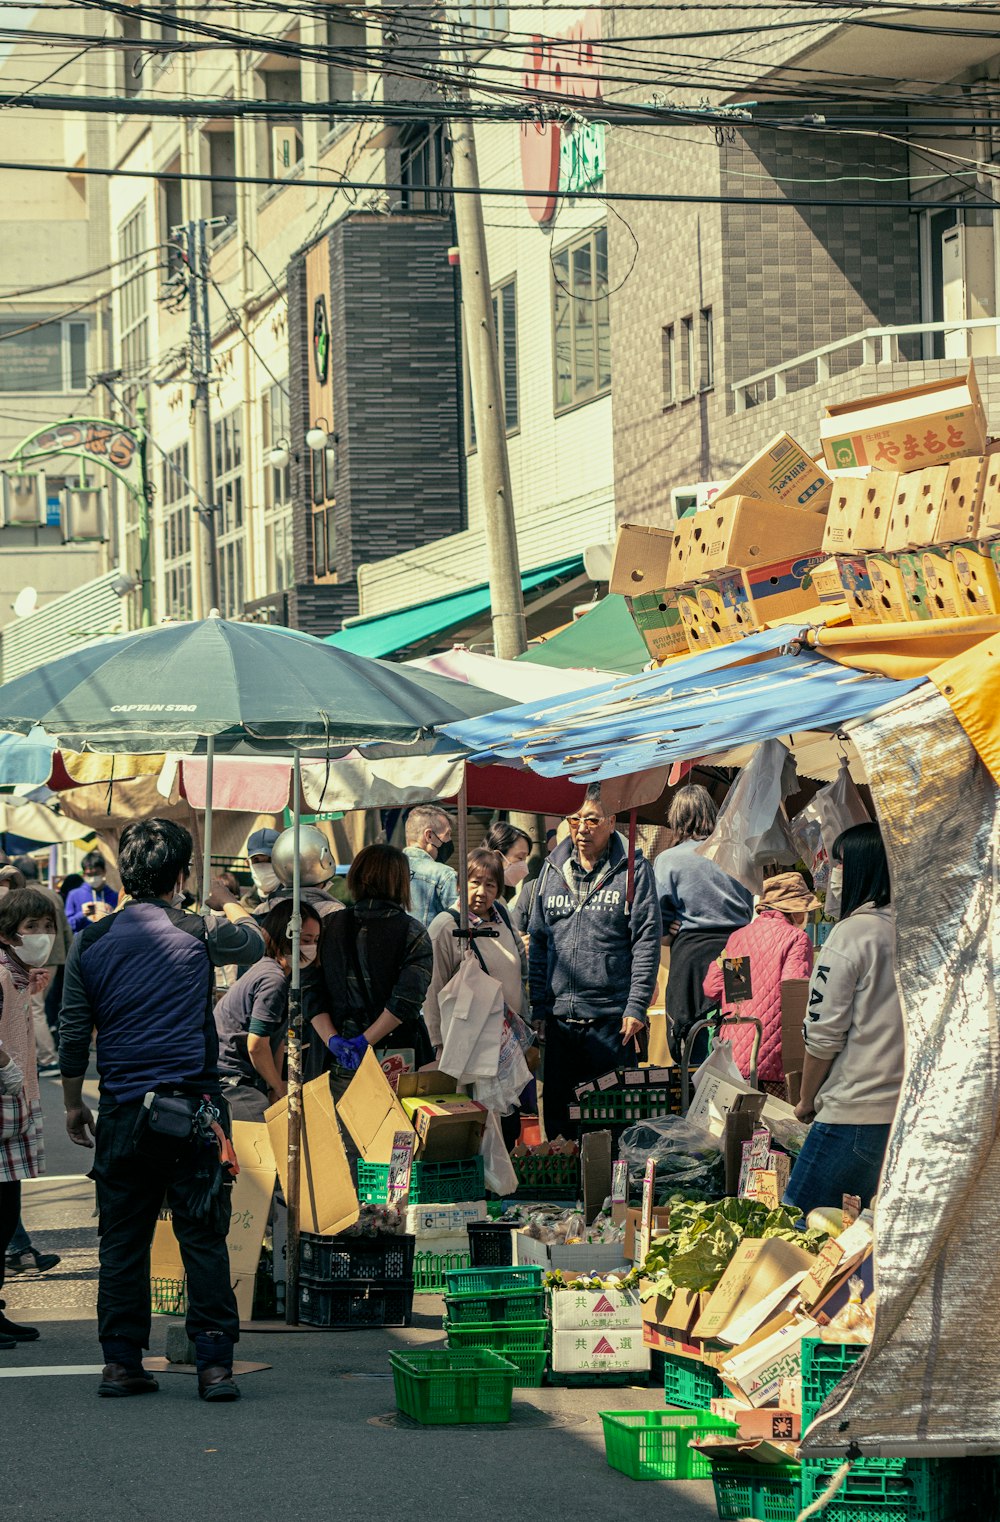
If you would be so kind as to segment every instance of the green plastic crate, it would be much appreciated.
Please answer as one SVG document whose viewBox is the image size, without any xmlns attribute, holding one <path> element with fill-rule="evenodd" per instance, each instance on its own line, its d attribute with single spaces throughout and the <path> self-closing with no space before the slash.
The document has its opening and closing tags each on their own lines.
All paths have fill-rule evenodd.
<svg viewBox="0 0 1000 1522">
<path fill-rule="evenodd" d="M 542 1266 L 528 1265 L 483 1269 L 473 1269 L 449 1273 L 445 1282 L 448 1296 L 476 1295 L 489 1296 L 507 1291 L 526 1290 L 540 1290 L 543 1286 L 545 1270 Z"/>
<path fill-rule="evenodd" d="M 390 1352 L 397 1406 L 400 1412 L 423 1425 L 459 1425 L 509 1422 L 512 1394 L 518 1371 L 512 1364 L 489 1350 L 469 1349 Z"/>
<path fill-rule="evenodd" d="M 581 1165 L 579 1154 L 570 1156 L 529 1154 L 524 1156 L 513 1156 L 511 1160 L 518 1180 L 516 1194 L 522 1198 L 578 1198 L 581 1188 Z"/>
<path fill-rule="evenodd" d="M 483 1325 L 456 1325 L 446 1320 L 443 1325 L 451 1347 L 489 1349 L 515 1365 L 518 1371 L 516 1388 L 537 1387 L 541 1385 L 547 1361 L 548 1322 L 544 1320 L 538 1323 L 490 1323 Z"/>
<path fill-rule="evenodd" d="M 739 1431 L 736 1424 L 706 1411 L 692 1412 L 630 1411 L 600 1413 L 604 1429 L 606 1453 L 608 1465 L 635 1480 L 687 1480 L 708 1478 L 711 1473 L 710 1460 L 687 1445 L 694 1436 L 710 1432 L 734 1435 Z"/>
<path fill-rule="evenodd" d="M 878 1470 L 855 1463 L 841 1489 L 821 1513 L 824 1522 L 965 1522 L 980 1521 L 973 1499 L 963 1482 L 964 1475 L 963 1460 L 910 1460 L 903 1471 Z M 802 1498 L 805 1507 L 824 1492 L 838 1466 L 834 1460 L 822 1464 L 811 1462 L 802 1468 Z"/>
<path fill-rule="evenodd" d="M 414 1261 L 414 1289 L 416 1293 L 443 1293 L 445 1286 L 444 1276 L 446 1272 L 468 1268 L 471 1260 L 468 1252 L 455 1251 L 450 1253 L 438 1254 L 429 1251 L 416 1253 Z"/>
<path fill-rule="evenodd" d="M 674 1084 L 612 1088 L 585 1094 L 579 1099 L 580 1123 L 585 1126 L 616 1125 L 630 1125 L 650 1118 L 680 1113 L 680 1079 Z"/>
<path fill-rule="evenodd" d="M 723 1383 L 714 1370 L 695 1360 L 677 1355 L 663 1353 L 665 1401 L 667 1405 L 695 1411 L 706 1411 L 710 1406 L 711 1400 L 723 1395 Z"/>
<path fill-rule="evenodd" d="M 454 1324 L 483 1324 L 491 1322 L 529 1322 L 543 1320 L 546 1314 L 546 1294 L 543 1288 L 527 1288 L 490 1293 L 445 1295 L 447 1315 Z"/>
<path fill-rule="evenodd" d="M 428 1163 L 415 1163 L 412 1168 L 409 1193 L 409 1204 L 448 1203 L 482 1200 L 485 1192 L 484 1162 L 481 1156 L 454 1162 Z M 358 1195 L 362 1202 L 385 1204 L 388 1200 L 389 1165 L 364 1161 L 359 1159 L 357 1163 Z"/>
<path fill-rule="evenodd" d="M 759 1522 L 794 1522 L 802 1508 L 802 1493 L 800 1473 L 797 1467 L 767 1466 L 760 1464 L 736 1466 L 717 1462 L 711 1467 L 718 1515 L 722 1522 L 746 1522 L 747 1518 Z"/>
<path fill-rule="evenodd" d="M 829 1343 L 817 1338 L 804 1338 L 802 1342 L 802 1389 L 803 1431 L 810 1424 L 828 1397 L 837 1387 L 848 1370 L 866 1351 L 866 1345 Z"/>
<path fill-rule="evenodd" d="M 186 1279 L 178 1280 L 154 1277 L 151 1281 L 151 1309 L 153 1313 L 175 1316 L 185 1315 L 187 1310 Z"/>
</svg>

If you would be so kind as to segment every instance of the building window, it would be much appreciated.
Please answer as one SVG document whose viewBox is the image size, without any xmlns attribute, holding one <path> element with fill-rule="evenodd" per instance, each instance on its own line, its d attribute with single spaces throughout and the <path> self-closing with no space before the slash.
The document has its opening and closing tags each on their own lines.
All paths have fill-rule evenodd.
<svg viewBox="0 0 1000 1522">
<path fill-rule="evenodd" d="M 509 9 L 507 5 L 490 3 L 490 0 L 479 0 L 479 3 L 470 3 L 462 4 L 459 9 L 459 22 L 462 28 L 475 37 L 496 40 L 506 35 L 509 30 Z"/>
<path fill-rule="evenodd" d="M 118 251 L 120 261 L 118 299 L 118 325 L 120 337 L 120 356 L 126 389 L 126 402 L 132 406 L 136 389 L 145 379 L 149 354 L 147 272 L 145 261 L 149 243 L 146 209 L 143 204 L 121 224 L 118 233 Z"/>
<path fill-rule="evenodd" d="M 269 464 L 269 453 L 280 444 L 288 448 L 290 435 L 288 396 L 280 384 L 273 384 L 264 390 L 261 400 L 262 442 L 265 473 L 264 485 L 266 578 L 268 591 L 283 591 L 294 584 L 291 487 L 291 463 L 278 467 Z"/>
<path fill-rule="evenodd" d="M 444 147 L 444 128 L 442 124 L 431 126 L 425 122 L 403 128 L 400 138 L 400 181 L 404 188 L 401 194 L 404 209 L 411 212 L 442 212 L 448 209 L 449 199 L 446 188 L 446 163 Z"/>
<path fill-rule="evenodd" d="M 303 148 L 300 118 L 271 115 L 257 124 L 258 174 L 279 179 L 292 173 L 302 161 Z M 302 102 L 303 92 L 300 67 L 288 67 L 289 59 L 281 58 L 281 67 L 263 68 L 258 73 L 257 97 L 270 102 Z"/>
<path fill-rule="evenodd" d="M 498 286 L 493 292 L 493 315 L 497 339 L 501 389 L 506 431 L 508 437 L 519 429 L 516 281 L 512 279 Z M 463 325 L 463 338 L 465 389 L 464 410 L 467 426 L 467 447 L 470 452 L 476 449 L 476 435 L 467 336 Z"/>
<path fill-rule="evenodd" d="M 0 318 L 0 393 L 64 393 L 87 390 L 87 356 L 88 326 L 85 321 L 50 321 L 42 314 L 23 313 L 16 317 L 6 316 Z"/>
<path fill-rule="evenodd" d="M 555 386 L 555 411 L 559 412 L 608 392 L 611 385 L 607 236 L 607 227 L 600 227 L 552 255 Z"/>
<path fill-rule="evenodd" d="M 345 7 L 342 15 L 338 15 L 338 6 L 334 5 L 327 14 L 325 28 L 325 47 L 332 56 L 326 67 L 324 85 L 326 102 L 332 104 L 349 103 L 366 99 L 368 94 L 367 75 L 364 62 L 364 51 L 366 44 L 366 25 L 364 20 L 352 17 Z M 334 110 L 328 119 L 328 128 L 333 131 L 341 121 Z"/>
<path fill-rule="evenodd" d="M 161 497 L 163 536 L 163 594 L 162 611 L 165 616 L 177 620 L 186 620 L 192 618 L 192 501 L 190 483 L 190 449 L 187 443 L 169 452 L 163 462 Z"/>
<path fill-rule="evenodd" d="M 662 404 L 664 408 L 672 406 L 677 398 L 676 347 L 676 337 L 674 323 L 662 327 L 661 332 L 662 398 Z"/>
<path fill-rule="evenodd" d="M 158 216 L 160 245 L 167 245 L 158 252 L 165 253 L 168 275 L 175 275 L 185 267 L 179 242 L 171 242 L 171 230 L 184 224 L 183 183 L 176 175 L 181 165 L 177 160 L 171 167 L 172 172 L 159 178 Z"/>
<path fill-rule="evenodd" d="M 692 316 L 685 316 L 681 321 L 682 396 L 685 400 L 694 395 L 697 372 L 694 321 Z"/>
<path fill-rule="evenodd" d="M 714 336 L 713 313 L 711 306 L 700 309 L 700 390 L 708 390 L 714 386 Z"/>
<path fill-rule="evenodd" d="M 235 132 L 233 126 L 213 126 L 205 131 L 207 146 L 208 171 L 213 178 L 208 185 L 209 217 L 214 218 L 227 217 L 231 223 L 236 220 L 236 186 L 231 178 L 236 174 Z M 218 229 L 213 235 L 218 236 Z"/>
<path fill-rule="evenodd" d="M 221 611 L 223 616 L 236 617 L 242 612 L 244 599 L 243 538 L 242 426 L 239 409 L 235 409 L 214 424 L 214 444 L 215 502 L 219 510 L 217 520 Z"/>
</svg>

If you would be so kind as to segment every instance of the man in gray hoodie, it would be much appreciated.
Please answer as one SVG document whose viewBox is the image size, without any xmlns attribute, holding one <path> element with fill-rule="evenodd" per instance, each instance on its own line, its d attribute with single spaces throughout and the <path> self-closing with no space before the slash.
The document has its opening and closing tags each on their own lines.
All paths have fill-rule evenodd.
<svg viewBox="0 0 1000 1522">
<path fill-rule="evenodd" d="M 544 1021 L 546 1045 L 543 1102 L 546 1136 L 574 1136 L 579 1128 L 568 1116 L 576 1086 L 619 1066 L 634 1066 L 638 1059 L 637 1038 L 645 1027 L 659 967 L 661 916 L 651 865 L 639 854 L 635 861 L 633 902 L 627 902 L 627 851 L 616 830 L 616 816 L 605 813 L 599 784 L 592 784 L 578 813 L 569 817 L 570 839 L 555 847 L 540 873 L 530 920 L 529 975 L 533 1018 Z"/>
</svg>

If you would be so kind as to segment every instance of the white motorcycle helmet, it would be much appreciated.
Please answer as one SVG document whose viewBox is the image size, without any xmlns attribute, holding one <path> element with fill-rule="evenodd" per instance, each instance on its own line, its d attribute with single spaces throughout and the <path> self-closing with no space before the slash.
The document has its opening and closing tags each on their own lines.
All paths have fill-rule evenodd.
<svg viewBox="0 0 1000 1522">
<path fill-rule="evenodd" d="M 323 885 L 335 876 L 336 867 L 327 839 L 320 830 L 310 825 L 301 825 L 299 835 L 300 880 L 302 886 L 318 887 Z M 272 866 L 281 883 L 286 887 L 292 887 L 294 868 L 294 828 L 288 828 L 282 832 L 274 843 L 271 856 Z"/>
</svg>

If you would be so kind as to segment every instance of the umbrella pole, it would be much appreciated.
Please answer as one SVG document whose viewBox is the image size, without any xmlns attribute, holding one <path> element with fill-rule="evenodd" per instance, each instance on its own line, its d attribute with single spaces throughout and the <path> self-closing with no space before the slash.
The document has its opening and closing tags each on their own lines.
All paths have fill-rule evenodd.
<svg viewBox="0 0 1000 1522">
<path fill-rule="evenodd" d="M 458 853 L 457 872 L 459 895 L 460 931 L 468 931 L 468 824 L 466 771 L 463 767 L 462 782 L 457 797 L 457 849 Z M 462 940 L 462 948 L 467 949 L 469 944 L 468 940 Z"/>
<path fill-rule="evenodd" d="M 201 891 L 201 904 L 205 906 L 211 892 L 212 878 L 211 864 L 212 850 L 213 797 L 214 761 L 214 735 L 208 734 L 206 742 L 206 799 L 203 829 L 203 857 Z"/>
<path fill-rule="evenodd" d="M 287 1247 L 285 1320 L 287 1325 L 294 1326 L 299 1324 L 298 1284 L 299 1270 L 299 1229 L 300 1170 L 302 1123 L 302 1030 L 300 948 L 301 926 L 301 867 L 300 863 L 301 783 L 299 758 L 296 752 L 293 764 L 293 904 L 289 927 L 292 960 L 289 1000 L 287 1117 L 288 1121 L 287 1198 Z"/>
</svg>

